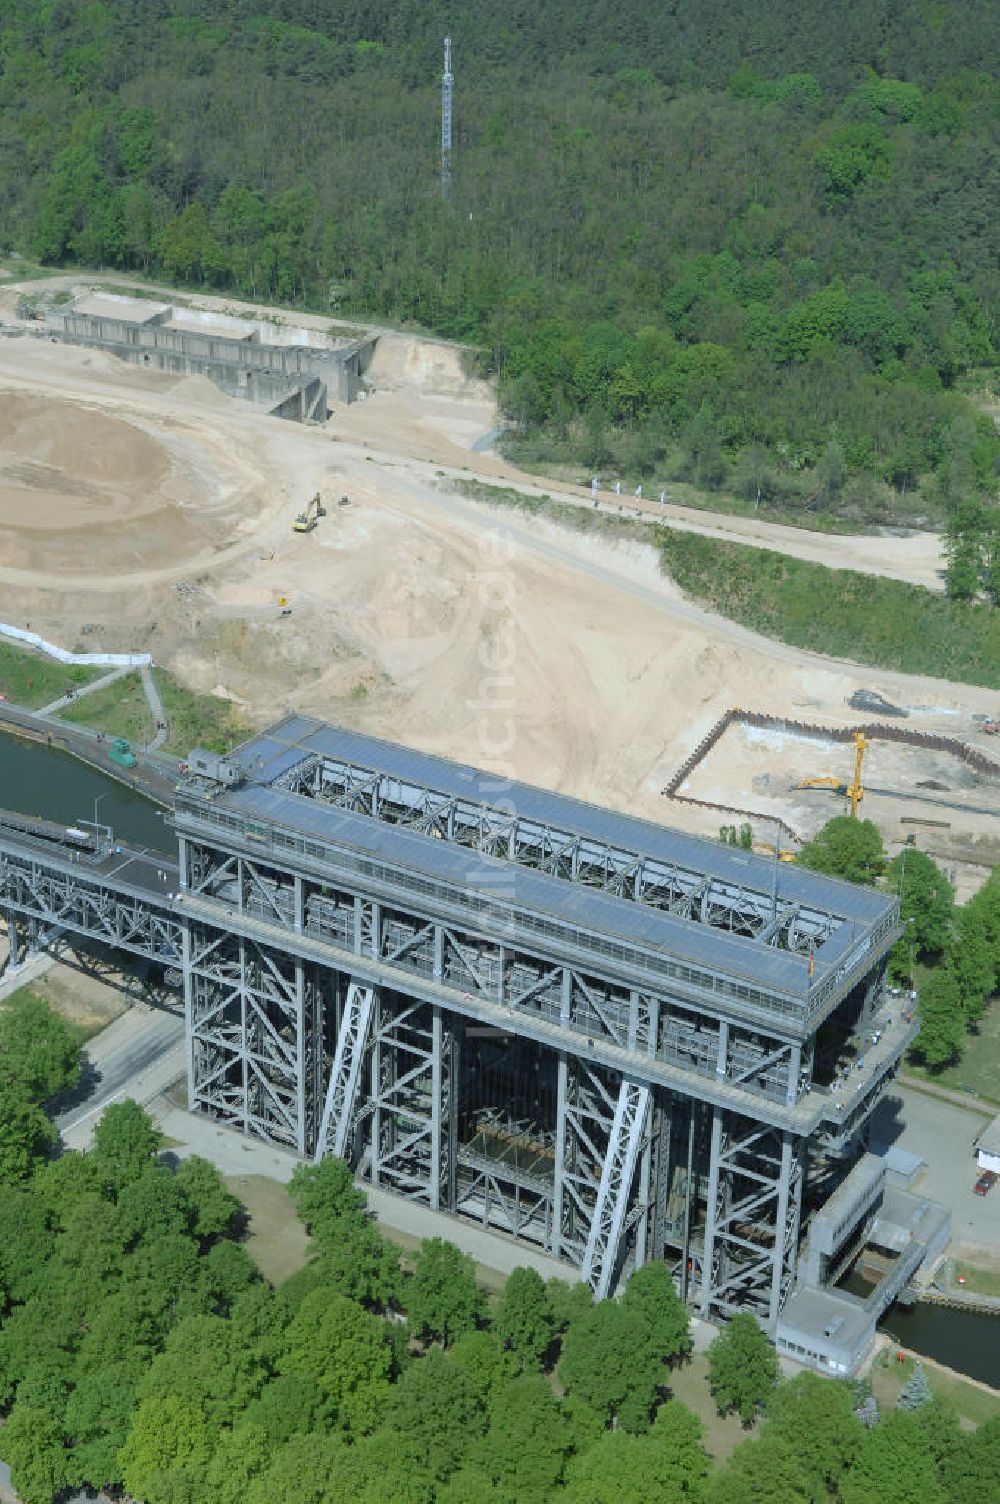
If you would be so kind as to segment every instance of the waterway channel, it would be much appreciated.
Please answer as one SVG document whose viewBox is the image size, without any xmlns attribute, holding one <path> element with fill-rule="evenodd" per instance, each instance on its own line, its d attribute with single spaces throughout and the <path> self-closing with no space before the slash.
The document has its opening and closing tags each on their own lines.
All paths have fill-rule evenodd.
<svg viewBox="0 0 1000 1504">
<path fill-rule="evenodd" d="M 94 819 L 96 799 L 98 821 L 111 826 L 119 840 L 173 854 L 177 849 L 172 832 L 155 805 L 147 798 L 70 755 L 37 742 L 0 732 L 0 807 L 22 814 L 38 816 L 70 825 Z"/>
<path fill-rule="evenodd" d="M 955 1370 L 1000 1389 L 1000 1316 L 919 1302 L 909 1309 L 898 1306 L 891 1308 L 884 1319 L 883 1328 L 907 1348 L 938 1361 Z"/>
<path fill-rule="evenodd" d="M 1000 1389 L 1000 1315 L 919 1302 L 908 1308 L 898 1304 L 889 1308 L 879 1328 L 906 1348 L 939 1362 L 956 1371 Z M 873 1286 L 854 1271 L 839 1282 L 840 1288 L 866 1299 Z"/>
</svg>

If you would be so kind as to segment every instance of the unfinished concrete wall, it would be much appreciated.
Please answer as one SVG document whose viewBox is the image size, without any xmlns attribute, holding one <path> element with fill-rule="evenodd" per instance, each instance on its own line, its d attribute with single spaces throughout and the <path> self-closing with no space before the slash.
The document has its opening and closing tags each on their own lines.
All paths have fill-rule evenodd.
<svg viewBox="0 0 1000 1504">
<path fill-rule="evenodd" d="M 46 332 L 76 344 L 101 349 L 131 363 L 182 375 L 204 375 L 229 396 L 252 400 L 291 418 L 298 410 L 299 420 L 326 418 L 328 392 L 344 403 L 356 398 L 363 370 L 370 362 L 374 339 L 336 347 L 319 345 L 314 331 L 280 331 L 234 318 L 111 297 L 84 299 L 66 311 L 50 315 Z M 293 342 L 289 336 L 310 334 L 309 342 Z"/>
<path fill-rule="evenodd" d="M 327 390 L 325 383 L 316 376 L 298 384 L 290 391 L 284 386 L 281 396 L 268 407 L 269 415 L 295 421 L 325 421 L 328 415 Z M 277 378 L 267 377 L 262 379 L 270 384 Z M 255 400 L 266 401 L 264 397 L 255 395 Z"/>
</svg>

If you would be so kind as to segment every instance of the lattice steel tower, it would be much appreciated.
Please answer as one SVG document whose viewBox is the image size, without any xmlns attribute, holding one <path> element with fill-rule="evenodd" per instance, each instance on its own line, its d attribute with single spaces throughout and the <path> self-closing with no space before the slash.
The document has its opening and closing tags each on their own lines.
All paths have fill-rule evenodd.
<svg viewBox="0 0 1000 1504">
<path fill-rule="evenodd" d="M 447 199 L 450 193 L 451 177 L 452 133 L 452 102 L 454 78 L 451 67 L 451 38 L 447 36 L 444 40 L 445 65 L 442 80 L 441 137 L 441 187 L 443 197 Z"/>
</svg>

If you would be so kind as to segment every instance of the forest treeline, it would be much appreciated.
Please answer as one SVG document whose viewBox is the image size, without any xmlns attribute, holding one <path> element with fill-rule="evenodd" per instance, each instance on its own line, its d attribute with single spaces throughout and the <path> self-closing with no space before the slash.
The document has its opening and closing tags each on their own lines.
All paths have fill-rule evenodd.
<svg viewBox="0 0 1000 1504">
<path fill-rule="evenodd" d="M 0 236 L 11 247 L 48 263 L 115 267 L 341 315 L 409 322 L 476 343 L 499 383 L 523 456 L 738 491 L 759 507 L 830 508 L 861 518 L 955 520 L 956 594 L 975 594 L 980 574 L 996 567 L 997 433 L 962 390 L 990 379 L 997 357 L 1000 11 L 987 0 L 876 0 L 862 6 L 693 0 L 518 4 L 237 0 L 7 0 L 0 35 Z M 444 32 L 455 37 L 456 135 L 452 200 L 443 203 L 437 179 L 438 85 Z"/>
<path fill-rule="evenodd" d="M 666 1264 L 649 1264 L 632 1275 L 620 1299 L 592 1303 L 590 1290 L 517 1269 L 493 1303 L 480 1290 L 471 1258 L 435 1237 L 406 1259 L 371 1221 L 346 1163 L 333 1157 L 296 1169 L 289 1190 L 311 1238 L 307 1264 L 276 1289 L 262 1279 L 244 1245 L 245 1214 L 210 1163 L 161 1154 L 160 1134 L 136 1102 L 106 1108 L 89 1151 L 52 1154 L 56 1136 L 39 1103 L 77 1079 L 79 1048 L 67 1024 L 27 991 L 0 1014 L 0 1450 L 24 1504 L 47 1504 L 74 1488 L 109 1486 L 147 1504 L 469 1504 L 757 1504 L 872 1504 L 994 1504 L 1000 1484 L 1000 1419 L 967 1433 L 916 1368 L 893 1408 L 881 1413 L 868 1381 L 849 1383 L 806 1374 L 781 1383 L 774 1350 L 750 1314 L 737 1314 L 710 1347 L 706 1376 L 718 1410 L 760 1427 L 723 1465 L 710 1461 L 701 1421 L 670 1390 L 692 1349 L 687 1317 Z"/>
</svg>

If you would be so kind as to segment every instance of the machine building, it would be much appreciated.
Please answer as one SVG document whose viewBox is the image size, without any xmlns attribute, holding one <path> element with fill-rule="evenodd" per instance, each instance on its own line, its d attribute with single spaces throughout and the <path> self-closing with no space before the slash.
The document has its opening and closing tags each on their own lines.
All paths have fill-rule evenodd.
<svg viewBox="0 0 1000 1504">
<path fill-rule="evenodd" d="M 25 925 L 63 924 L 156 959 L 183 980 L 190 1108 L 312 1159 L 332 1152 L 348 1158 L 360 1180 L 495 1230 L 562 1261 L 603 1297 L 644 1262 L 667 1261 L 689 1306 L 708 1318 L 751 1310 L 785 1350 L 817 1366 L 847 1372 L 870 1339 L 883 1305 L 840 1294 L 833 1283 L 880 1219 L 893 1228 L 887 1304 L 941 1241 L 941 1219 L 889 1198 L 884 1169 L 864 1152 L 866 1124 L 916 1030 L 883 989 L 887 956 L 901 929 L 895 898 L 294 715 L 222 759 L 195 754 L 176 794 L 177 896 L 145 894 L 138 866 L 112 878 L 79 856 L 39 858 L 31 837 L 0 829 L 0 902 L 15 940 Z"/>
</svg>

